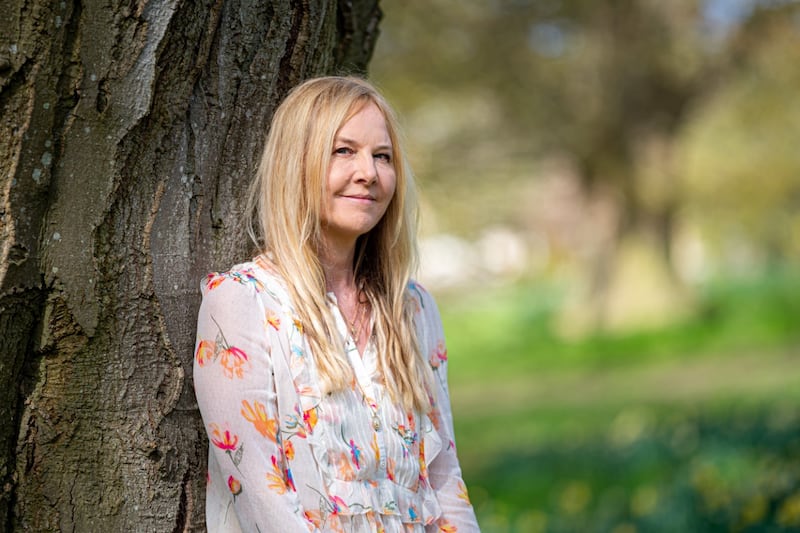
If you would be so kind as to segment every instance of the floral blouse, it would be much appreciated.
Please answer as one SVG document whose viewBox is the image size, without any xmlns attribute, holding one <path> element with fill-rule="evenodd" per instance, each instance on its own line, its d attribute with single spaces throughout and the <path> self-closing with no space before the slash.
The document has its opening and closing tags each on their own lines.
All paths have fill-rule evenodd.
<svg viewBox="0 0 800 533">
<path fill-rule="evenodd" d="M 379 374 L 375 346 L 370 342 L 360 356 L 331 293 L 328 299 L 355 375 L 350 387 L 343 391 L 322 395 L 313 358 L 282 279 L 272 272 L 261 257 L 225 272 L 210 274 L 202 287 L 203 299 L 199 314 L 194 365 L 194 381 L 197 400 L 210 441 L 209 449 L 206 518 L 209 532 L 294 532 L 305 531 L 362 532 L 479 532 L 456 456 L 446 377 L 447 355 L 438 311 L 431 296 L 414 282 L 408 287 L 418 306 L 415 321 L 421 346 L 432 367 L 437 384 L 436 403 L 430 415 L 407 411 L 391 400 Z"/>
</svg>

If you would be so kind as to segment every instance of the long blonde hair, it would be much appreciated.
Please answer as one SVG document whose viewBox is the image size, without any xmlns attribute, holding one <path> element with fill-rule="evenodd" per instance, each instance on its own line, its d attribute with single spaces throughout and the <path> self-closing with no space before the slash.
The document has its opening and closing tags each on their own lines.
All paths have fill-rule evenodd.
<svg viewBox="0 0 800 533">
<path fill-rule="evenodd" d="M 428 411 L 430 407 L 431 371 L 420 351 L 413 322 L 415 304 L 406 288 L 417 261 L 416 244 L 417 207 L 414 183 L 402 147 L 397 120 L 392 109 L 372 85 L 361 79 L 349 77 L 323 77 L 307 81 L 294 88 L 276 110 L 249 200 L 257 230 L 256 243 L 264 252 L 268 252 L 279 273 L 285 280 L 312 350 L 324 392 L 346 389 L 354 376 L 345 355 L 343 341 L 337 330 L 326 296 L 326 282 L 319 257 L 321 242 L 321 219 L 328 172 L 336 134 L 346 121 L 368 104 L 375 104 L 384 116 L 392 147 L 392 159 L 396 176 L 396 190 L 384 216 L 373 230 L 357 239 L 353 269 L 357 287 L 367 298 L 373 310 L 375 339 L 379 365 L 391 397 L 407 408 Z"/>
</svg>

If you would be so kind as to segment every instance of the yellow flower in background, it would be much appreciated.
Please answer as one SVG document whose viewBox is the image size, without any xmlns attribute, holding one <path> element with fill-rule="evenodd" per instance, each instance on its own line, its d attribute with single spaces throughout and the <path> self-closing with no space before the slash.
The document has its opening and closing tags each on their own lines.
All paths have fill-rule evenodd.
<svg viewBox="0 0 800 533">
<path fill-rule="evenodd" d="M 777 512 L 777 520 L 779 524 L 785 527 L 795 527 L 800 526 L 800 491 L 797 491 L 784 500 Z"/>
</svg>

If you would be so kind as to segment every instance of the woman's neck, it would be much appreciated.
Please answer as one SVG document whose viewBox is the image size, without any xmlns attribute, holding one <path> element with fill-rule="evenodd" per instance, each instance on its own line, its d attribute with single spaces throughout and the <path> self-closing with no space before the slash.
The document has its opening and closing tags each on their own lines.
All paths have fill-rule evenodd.
<svg viewBox="0 0 800 533">
<path fill-rule="evenodd" d="M 320 260 L 326 282 L 326 290 L 334 293 L 338 297 L 342 295 L 352 293 L 355 289 L 355 278 L 353 269 L 353 265 L 355 246 L 346 248 L 340 247 L 324 246 L 320 253 Z"/>
<path fill-rule="evenodd" d="M 320 252 L 320 260 L 326 283 L 326 291 L 331 292 L 335 295 L 338 308 L 348 327 L 350 336 L 354 341 L 359 354 L 363 353 L 371 333 L 370 318 L 370 307 L 369 302 L 363 300 L 356 285 L 353 263 L 356 245 L 335 247 L 328 243 Z"/>
</svg>

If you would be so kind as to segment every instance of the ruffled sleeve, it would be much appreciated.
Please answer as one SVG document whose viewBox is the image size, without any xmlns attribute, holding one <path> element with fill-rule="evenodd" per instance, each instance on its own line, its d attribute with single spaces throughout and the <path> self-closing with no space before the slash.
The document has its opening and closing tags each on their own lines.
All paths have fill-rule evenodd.
<svg viewBox="0 0 800 533">
<path fill-rule="evenodd" d="M 210 275 L 203 287 L 203 301 L 199 312 L 193 376 L 197 401 L 210 442 L 207 499 L 207 523 L 209 531 L 319 531 L 303 508 L 295 488 L 289 461 L 293 453 L 291 446 L 283 441 L 280 430 L 274 372 L 271 350 L 277 343 L 273 317 L 269 315 L 261 293 L 263 285 L 245 272 Z"/>
<path fill-rule="evenodd" d="M 440 518 L 434 524 L 427 526 L 427 531 L 469 533 L 480 531 L 474 511 L 469 499 L 456 452 L 452 414 L 450 403 L 447 376 L 448 361 L 443 329 L 438 309 L 431 295 L 418 284 L 412 284 L 411 289 L 419 304 L 417 316 L 417 326 L 421 346 L 433 371 L 435 388 L 435 403 L 433 411 L 429 415 L 436 432 L 441 445 L 436 444 L 436 450 L 425 450 L 430 462 L 428 466 L 429 482 L 434 490 L 442 511 Z"/>
</svg>

